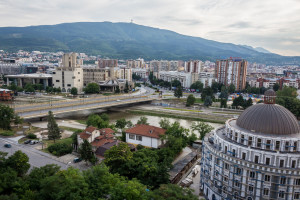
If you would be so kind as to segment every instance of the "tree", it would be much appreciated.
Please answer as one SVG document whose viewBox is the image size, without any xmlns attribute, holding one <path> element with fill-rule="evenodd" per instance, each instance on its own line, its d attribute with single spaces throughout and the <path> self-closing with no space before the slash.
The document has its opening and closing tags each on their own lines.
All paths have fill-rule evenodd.
<svg viewBox="0 0 300 200">
<path fill-rule="evenodd" d="M 244 108 L 245 109 L 253 105 L 253 102 L 251 98 L 249 96 L 248 100 L 244 101 L 243 109 Z"/>
<path fill-rule="evenodd" d="M 178 98 L 182 97 L 183 95 L 182 89 L 180 86 L 176 88 L 174 92 L 174 96 Z"/>
<path fill-rule="evenodd" d="M 126 81 L 125 85 L 124 92 L 127 93 L 129 92 L 129 88 L 128 81 Z"/>
<path fill-rule="evenodd" d="M 211 96 L 209 97 L 214 98 L 214 96 L 213 91 L 211 87 L 207 86 L 208 87 L 204 88 L 202 94 L 201 92 L 201 97 L 202 101 L 205 101 L 206 97 L 207 96 Z"/>
<path fill-rule="evenodd" d="M 290 97 L 277 97 L 276 102 L 278 104 L 283 106 L 293 113 L 299 120 L 300 118 L 300 100 L 296 98 Z"/>
<path fill-rule="evenodd" d="M 35 90 L 32 84 L 27 83 L 24 88 L 25 92 L 35 92 Z"/>
<path fill-rule="evenodd" d="M 235 86 L 236 85 L 230 84 L 228 88 L 228 92 L 231 94 L 235 92 L 236 89 Z"/>
<path fill-rule="evenodd" d="M 172 81 L 171 82 L 172 87 L 177 87 L 175 88 L 180 87 L 181 87 L 181 82 L 178 80 L 176 79 Z"/>
<path fill-rule="evenodd" d="M 87 126 L 93 126 L 99 128 L 99 129 L 104 128 L 108 128 L 109 126 L 109 121 L 107 121 L 103 120 L 100 116 L 96 114 L 93 114 L 89 116 L 86 122 L 87 124 Z M 105 115 L 102 116 L 106 119 L 108 119 L 105 116 Z"/>
<path fill-rule="evenodd" d="M 116 93 L 120 93 L 120 89 L 119 86 L 117 86 L 115 92 Z"/>
<path fill-rule="evenodd" d="M 71 93 L 73 95 L 77 95 L 78 93 L 78 91 L 76 87 L 72 87 L 71 90 L 70 94 Z"/>
<path fill-rule="evenodd" d="M 56 139 L 60 139 L 61 137 L 61 132 L 59 128 L 53 115 L 52 111 L 49 111 L 48 120 L 47 129 L 48 127 L 48 139 L 50 140 L 54 140 L 54 144 L 56 140 Z"/>
<path fill-rule="evenodd" d="M 99 116 L 105 121 L 109 121 L 109 117 L 108 114 L 104 113 L 103 113 Z"/>
<path fill-rule="evenodd" d="M 199 81 L 197 81 L 191 85 L 190 88 L 190 89 L 194 89 L 198 91 L 196 92 L 202 92 L 203 88 L 203 83 Z"/>
<path fill-rule="evenodd" d="M 189 188 L 183 188 L 175 184 L 162 184 L 159 188 L 153 191 L 153 199 L 158 200 L 173 200 L 177 199 L 184 200 L 196 200 L 198 199 L 192 192 Z"/>
<path fill-rule="evenodd" d="M 98 84 L 96 83 L 87 83 L 89 84 L 85 87 L 87 88 L 84 88 L 84 92 L 88 94 L 93 94 L 98 93 L 100 92 L 100 88 Z"/>
<path fill-rule="evenodd" d="M 127 122 L 125 118 L 121 118 L 121 119 L 116 120 L 116 126 L 115 124 L 116 127 L 121 129 L 125 128 L 125 127 L 127 124 Z"/>
<path fill-rule="evenodd" d="M 141 117 L 140 118 L 137 122 L 137 124 L 140 124 L 149 125 L 148 121 L 147 123 L 148 119 L 148 118 L 143 116 Z"/>
<path fill-rule="evenodd" d="M 29 160 L 28 156 L 24 153 L 19 150 L 18 150 L 11 156 L 7 159 L 6 163 L 7 167 L 9 167 L 13 169 L 17 172 L 18 176 L 22 176 L 26 174 L 30 167 Z"/>
<path fill-rule="evenodd" d="M 243 107 L 244 105 L 244 100 L 242 95 L 240 95 L 240 96 L 234 99 L 232 105 L 234 107 L 239 107 L 239 106 Z"/>
<path fill-rule="evenodd" d="M 21 116 L 15 115 L 14 121 L 14 125 L 15 123 L 19 128 L 19 125 L 23 123 L 24 119 L 23 121 L 23 118 L 19 117 Z"/>
<path fill-rule="evenodd" d="M 206 96 L 204 103 L 204 106 L 208 107 L 212 105 L 212 101 L 211 96 Z"/>
<path fill-rule="evenodd" d="M 210 125 L 204 122 L 196 122 L 198 123 L 193 123 L 192 125 L 192 129 L 193 131 L 197 131 L 199 133 L 201 141 L 202 140 L 203 140 L 206 134 L 212 131 L 214 128 Z"/>
<path fill-rule="evenodd" d="M 127 122 L 127 127 L 129 128 L 133 127 L 133 123 L 129 120 Z"/>
<path fill-rule="evenodd" d="M 170 123 L 169 119 L 165 118 L 164 118 L 160 120 L 159 124 L 161 128 L 166 129 L 170 128 L 171 124 L 170 126 Z"/>
<path fill-rule="evenodd" d="M 194 105 L 194 104 L 196 100 L 196 99 L 193 94 L 190 94 L 187 99 L 186 106 L 188 107 L 192 105 Z"/>
<path fill-rule="evenodd" d="M 121 169 L 119 168 L 124 165 L 133 157 L 133 153 L 131 152 L 129 147 L 127 143 L 120 143 L 119 145 L 115 145 L 105 152 L 105 158 L 104 162 L 109 168 L 112 173 L 119 173 Z"/>
<path fill-rule="evenodd" d="M 275 92 L 279 90 L 280 89 L 280 85 L 276 82 L 273 86 L 273 89 Z"/>
<path fill-rule="evenodd" d="M 227 99 L 221 99 L 220 104 L 220 108 L 227 108 Z"/>
<path fill-rule="evenodd" d="M 285 86 L 284 87 L 283 89 L 276 92 L 278 98 L 279 97 L 291 97 L 296 98 L 297 96 L 297 89 L 293 87 L 289 87 Z"/>
<path fill-rule="evenodd" d="M 8 106 L 1 104 L 0 105 L 0 128 L 6 130 L 10 130 L 11 128 L 11 123 L 16 117 L 15 113 L 14 115 L 14 110 Z"/>
<path fill-rule="evenodd" d="M 217 82 L 212 82 L 211 89 L 212 87 L 213 93 L 217 93 L 219 91 L 218 87 L 219 89 L 219 83 Z"/>
<path fill-rule="evenodd" d="M 96 162 L 95 161 L 95 156 L 92 150 L 92 145 L 86 140 L 85 139 L 81 145 L 80 144 L 79 153 L 81 158 L 87 163 L 88 161 L 92 163 Z"/>
</svg>

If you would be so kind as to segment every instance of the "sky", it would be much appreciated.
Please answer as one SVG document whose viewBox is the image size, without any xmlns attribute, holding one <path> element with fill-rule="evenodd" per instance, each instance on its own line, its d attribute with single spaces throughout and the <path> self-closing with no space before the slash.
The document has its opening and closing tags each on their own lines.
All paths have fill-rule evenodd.
<svg viewBox="0 0 300 200">
<path fill-rule="evenodd" d="M 119 22 L 130 22 L 132 19 L 134 23 L 142 25 L 171 30 L 182 34 L 200 37 L 221 42 L 247 45 L 255 47 L 262 47 L 274 53 L 289 56 L 300 56 L 300 0 L 83 0 L 0 0 L 0 27 L 13 26 L 48 25 L 57 24 L 67 22 L 100 22 L 104 21 Z"/>
</svg>

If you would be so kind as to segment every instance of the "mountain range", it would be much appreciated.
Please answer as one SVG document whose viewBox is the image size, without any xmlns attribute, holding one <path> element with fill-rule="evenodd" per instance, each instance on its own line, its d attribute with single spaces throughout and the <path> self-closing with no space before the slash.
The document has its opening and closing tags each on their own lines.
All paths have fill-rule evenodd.
<svg viewBox="0 0 300 200">
<path fill-rule="evenodd" d="M 278 55 L 270 52 L 260 47 L 256 48 L 249 46 L 218 42 L 211 40 L 179 34 L 173 31 L 155 28 L 129 23 L 95 22 L 79 22 L 75 23 L 66 23 L 54 25 L 46 25 L 22 27 L 0 27 L 0 49 L 12 52 L 15 52 L 21 49 L 31 51 L 35 50 L 56 52 L 57 51 L 66 51 L 83 52 L 92 55 L 100 55 L 104 57 L 123 59 L 135 59 L 140 57 L 146 60 L 158 59 L 177 60 L 188 60 L 192 59 L 209 60 L 213 61 L 230 57 L 241 57 L 246 59 L 251 62 L 279 65 L 284 64 L 300 64 L 300 57 L 291 57 Z"/>
</svg>

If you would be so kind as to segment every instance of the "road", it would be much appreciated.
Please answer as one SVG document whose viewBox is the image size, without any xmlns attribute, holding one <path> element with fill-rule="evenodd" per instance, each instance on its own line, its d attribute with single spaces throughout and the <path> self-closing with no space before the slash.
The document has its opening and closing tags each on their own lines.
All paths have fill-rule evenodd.
<svg viewBox="0 0 300 200">
<path fill-rule="evenodd" d="M 29 157 L 29 162 L 31 166 L 31 168 L 34 167 L 41 167 L 48 164 L 55 164 L 61 167 L 61 169 L 65 169 L 70 166 L 77 167 L 73 163 L 69 164 L 64 163 L 57 160 L 57 158 L 48 154 L 35 149 L 33 146 L 29 145 L 19 144 L 15 141 L 11 139 L 5 138 L 0 138 L 0 151 L 9 153 L 8 154 L 8 156 L 12 155 L 16 151 L 20 150 L 24 153 Z M 4 143 L 5 144 L 8 143 L 12 145 L 12 146 L 13 147 L 9 148 L 4 147 Z"/>
</svg>

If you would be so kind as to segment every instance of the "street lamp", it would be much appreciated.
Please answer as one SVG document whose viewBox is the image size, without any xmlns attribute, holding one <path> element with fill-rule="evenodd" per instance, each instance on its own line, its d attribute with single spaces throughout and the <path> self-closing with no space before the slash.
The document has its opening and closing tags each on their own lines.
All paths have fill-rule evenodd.
<svg viewBox="0 0 300 200">
<path fill-rule="evenodd" d="M 71 162 L 68 162 L 66 165 L 66 169 L 69 167 L 67 166 L 71 164 Z"/>
</svg>

